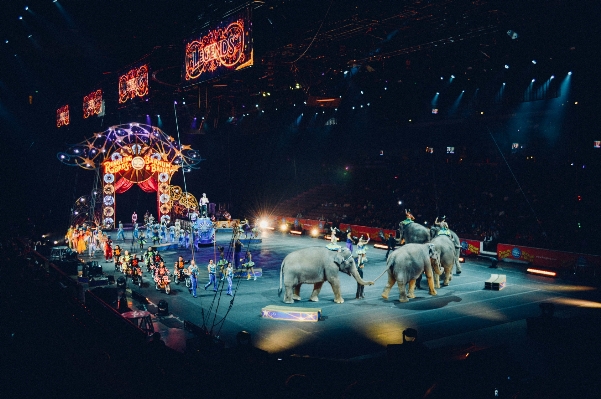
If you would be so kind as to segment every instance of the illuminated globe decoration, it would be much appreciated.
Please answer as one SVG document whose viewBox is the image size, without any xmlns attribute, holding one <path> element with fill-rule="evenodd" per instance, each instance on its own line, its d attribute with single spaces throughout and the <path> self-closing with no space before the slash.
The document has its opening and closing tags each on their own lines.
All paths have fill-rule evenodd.
<svg viewBox="0 0 601 399">
<path fill-rule="evenodd" d="M 144 192 L 157 192 L 157 211 L 159 220 L 165 220 L 173 205 L 174 196 L 178 198 L 183 194 L 179 186 L 173 193 L 170 184 L 172 175 L 182 167 L 186 172 L 196 168 L 202 159 L 197 151 L 186 145 L 178 145 L 175 139 L 156 127 L 137 123 L 111 126 L 103 132 L 95 133 L 92 137 L 72 146 L 64 152 L 58 153 L 57 158 L 66 165 L 81 167 L 88 170 L 102 169 L 103 197 L 102 203 L 105 228 L 114 228 L 116 209 L 116 195 L 125 192 L 136 183 Z M 193 196 L 183 201 L 188 205 L 197 204 Z"/>
</svg>

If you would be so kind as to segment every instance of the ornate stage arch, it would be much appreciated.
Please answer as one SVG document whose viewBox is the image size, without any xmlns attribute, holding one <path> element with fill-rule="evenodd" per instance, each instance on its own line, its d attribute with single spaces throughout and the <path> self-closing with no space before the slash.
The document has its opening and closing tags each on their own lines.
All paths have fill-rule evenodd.
<svg viewBox="0 0 601 399">
<path fill-rule="evenodd" d="M 136 183 L 144 192 L 157 192 L 157 213 L 160 221 L 170 222 L 172 210 L 179 214 L 183 214 L 184 210 L 195 209 L 198 205 L 193 195 L 182 191 L 180 187 L 171 185 L 171 177 L 182 167 L 186 172 L 197 166 L 201 160 L 199 153 L 186 145 L 179 145 L 175 139 L 156 127 L 137 123 L 113 126 L 102 132 L 98 133 L 78 144 L 72 145 L 68 150 L 57 155 L 58 159 L 66 165 L 78 166 L 88 170 L 95 170 L 100 168 L 102 181 L 102 223 L 107 229 L 115 228 L 116 195 L 125 192 Z"/>
</svg>

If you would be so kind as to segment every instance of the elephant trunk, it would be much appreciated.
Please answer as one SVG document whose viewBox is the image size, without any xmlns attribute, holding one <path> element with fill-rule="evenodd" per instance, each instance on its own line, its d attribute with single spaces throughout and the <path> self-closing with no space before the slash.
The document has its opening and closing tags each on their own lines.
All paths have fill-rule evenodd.
<svg viewBox="0 0 601 399">
<path fill-rule="evenodd" d="M 359 274 L 356 268 L 354 268 L 351 270 L 351 274 L 359 284 L 364 285 L 374 285 L 374 282 L 370 281 L 364 281 Z"/>
<path fill-rule="evenodd" d="M 438 258 L 432 257 L 434 258 L 430 258 L 430 262 L 434 273 L 437 275 L 442 275 L 443 271 L 443 270 L 440 263 L 440 259 Z"/>
</svg>

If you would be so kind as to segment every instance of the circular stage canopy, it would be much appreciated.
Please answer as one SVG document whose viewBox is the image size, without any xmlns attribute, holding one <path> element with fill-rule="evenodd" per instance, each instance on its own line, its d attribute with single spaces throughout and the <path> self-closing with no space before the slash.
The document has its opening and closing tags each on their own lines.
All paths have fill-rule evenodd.
<svg viewBox="0 0 601 399">
<path fill-rule="evenodd" d="M 202 159 L 197 151 L 192 149 L 187 145 L 179 145 L 173 137 L 169 136 L 157 127 L 136 123 L 128 124 L 111 126 L 103 132 L 95 133 L 92 137 L 72 146 L 65 151 L 57 154 L 58 159 L 66 165 L 77 166 L 90 170 L 94 170 L 102 165 L 105 160 L 117 161 L 120 156 L 131 155 L 132 159 L 131 169 L 126 173 L 128 180 L 137 183 L 149 179 L 141 161 L 147 156 L 182 168 L 187 172 L 198 165 Z"/>
</svg>

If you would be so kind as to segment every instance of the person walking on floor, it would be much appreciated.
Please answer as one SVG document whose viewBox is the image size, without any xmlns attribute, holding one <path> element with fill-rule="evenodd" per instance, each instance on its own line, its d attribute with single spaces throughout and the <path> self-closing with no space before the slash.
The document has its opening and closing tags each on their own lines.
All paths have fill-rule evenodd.
<svg viewBox="0 0 601 399">
<path fill-rule="evenodd" d="M 227 295 L 232 296 L 233 296 L 232 290 L 233 272 L 233 267 L 230 261 L 228 264 L 225 270 L 225 274 L 227 279 L 228 284 Z"/>
<path fill-rule="evenodd" d="M 212 283 L 214 287 L 212 291 L 218 291 L 217 287 L 216 270 L 216 266 L 212 259 L 211 259 L 207 267 L 207 269 L 209 273 L 209 281 L 204 287 L 205 291 Z"/>
<path fill-rule="evenodd" d="M 197 296 L 197 282 L 198 268 L 194 260 L 192 259 L 188 268 L 188 271 L 190 276 L 191 286 L 190 291 L 195 299 Z"/>
</svg>

